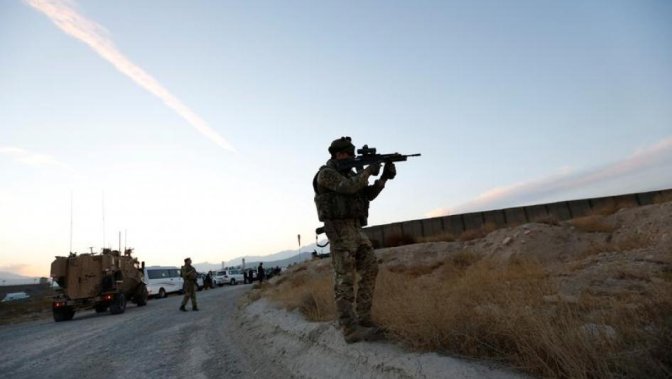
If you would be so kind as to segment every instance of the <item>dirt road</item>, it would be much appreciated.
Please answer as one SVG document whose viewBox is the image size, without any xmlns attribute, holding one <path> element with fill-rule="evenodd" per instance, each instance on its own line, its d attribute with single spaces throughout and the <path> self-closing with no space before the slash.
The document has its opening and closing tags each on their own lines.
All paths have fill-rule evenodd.
<svg viewBox="0 0 672 379">
<path fill-rule="evenodd" d="M 90 311 L 77 313 L 72 321 L 56 323 L 50 319 L 0 327 L 0 371 L 4 377 L 19 378 L 47 377 L 110 378 L 146 377 L 235 378 L 285 378 L 293 376 L 280 367 L 272 367 L 265 358 L 255 353 L 255 346 L 240 346 L 238 330 L 234 327 L 233 317 L 237 300 L 250 286 L 237 285 L 198 292 L 199 312 L 181 312 L 177 310 L 183 296 L 174 295 L 164 299 L 150 300 L 147 306 L 139 307 L 129 303 L 125 313 L 120 315 L 100 314 Z"/>
</svg>

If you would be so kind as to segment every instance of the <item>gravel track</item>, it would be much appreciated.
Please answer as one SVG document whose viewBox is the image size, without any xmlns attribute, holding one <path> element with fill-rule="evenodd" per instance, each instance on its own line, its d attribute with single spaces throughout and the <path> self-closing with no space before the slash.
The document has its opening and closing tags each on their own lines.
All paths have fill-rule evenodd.
<svg viewBox="0 0 672 379">
<path fill-rule="evenodd" d="M 233 321 L 237 299 L 251 287 L 239 285 L 198 292 L 199 312 L 182 312 L 178 310 L 182 296 L 174 295 L 164 299 L 150 300 L 147 306 L 139 307 L 129 303 L 125 313 L 120 315 L 97 314 L 93 311 L 78 312 L 72 321 L 55 323 L 52 319 L 0 326 L 0 354 L 3 358 L 0 362 L 0 371 L 3 377 L 14 378 L 54 377 L 105 378 L 137 377 L 246 378 L 262 376 L 266 378 L 285 378 L 293 376 L 280 367 L 271 367 L 263 356 L 256 354 L 254 347 L 242 346 L 243 340 Z"/>
</svg>

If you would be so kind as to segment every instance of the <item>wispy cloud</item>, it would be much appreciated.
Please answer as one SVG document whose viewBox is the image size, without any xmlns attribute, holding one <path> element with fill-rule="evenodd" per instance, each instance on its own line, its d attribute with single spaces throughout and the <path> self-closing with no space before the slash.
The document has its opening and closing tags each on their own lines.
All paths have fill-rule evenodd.
<svg viewBox="0 0 672 379">
<path fill-rule="evenodd" d="M 28 151 L 22 148 L 6 146 L 0 146 L 0 155 L 4 155 L 9 157 L 15 161 L 29 166 L 41 168 L 50 167 L 56 167 L 65 169 L 72 172 L 76 172 L 73 168 L 66 164 L 61 162 L 53 157 L 46 154 L 42 154 Z"/>
<path fill-rule="evenodd" d="M 628 157 L 620 161 L 604 166 L 581 172 L 576 172 L 566 168 L 557 173 L 545 177 L 494 188 L 479 195 L 469 202 L 453 207 L 436 209 L 428 213 L 428 217 L 436 217 L 445 215 L 527 204 L 551 197 L 558 197 L 563 194 L 617 180 L 628 181 L 629 177 L 648 170 L 656 170 L 655 175 L 663 176 L 667 175 L 667 185 L 672 185 L 672 179 L 669 175 L 672 170 L 672 137 L 668 137 L 651 146 L 638 150 Z"/>
<path fill-rule="evenodd" d="M 107 37 L 107 33 L 101 26 L 78 13 L 73 2 L 68 0 L 24 0 L 31 6 L 48 16 L 62 31 L 86 44 L 102 57 L 112 64 L 121 72 L 130 78 L 140 86 L 161 99 L 166 105 L 172 109 L 202 134 L 218 145 L 228 150 L 235 151 L 233 146 L 208 125 L 208 123 L 190 109 L 166 89 L 155 79 L 141 68 L 132 62 L 118 50 L 111 39 Z"/>
</svg>

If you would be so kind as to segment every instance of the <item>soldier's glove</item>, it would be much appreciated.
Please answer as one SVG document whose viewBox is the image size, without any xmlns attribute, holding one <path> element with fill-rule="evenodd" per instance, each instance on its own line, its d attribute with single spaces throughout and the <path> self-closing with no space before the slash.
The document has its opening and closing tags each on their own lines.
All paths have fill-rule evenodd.
<svg viewBox="0 0 672 379">
<path fill-rule="evenodd" d="M 369 174 L 373 176 L 377 176 L 380 172 L 380 163 L 375 163 L 367 166 L 367 167 L 365 170 L 369 172 Z"/>
<path fill-rule="evenodd" d="M 396 167 L 393 162 L 387 162 L 384 167 L 381 179 L 385 180 L 389 179 L 390 180 L 394 179 L 396 176 Z"/>
</svg>

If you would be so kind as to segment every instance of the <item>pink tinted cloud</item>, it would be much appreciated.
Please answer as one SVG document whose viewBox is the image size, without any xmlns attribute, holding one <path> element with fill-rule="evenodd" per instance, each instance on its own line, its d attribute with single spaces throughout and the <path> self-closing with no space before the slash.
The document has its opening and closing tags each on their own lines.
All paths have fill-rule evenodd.
<svg viewBox="0 0 672 379">
<path fill-rule="evenodd" d="M 626 158 L 608 165 L 581 172 L 574 172 L 566 169 L 559 173 L 548 176 L 494 188 L 480 194 L 472 200 L 454 207 L 436 209 L 429 212 L 427 217 L 436 217 L 453 214 L 527 204 L 549 195 L 556 195 L 578 189 L 585 188 L 618 179 L 627 180 L 627 177 L 643 171 L 662 167 L 658 175 L 668 175 L 672 170 L 672 137 L 668 137 L 651 146 L 638 150 Z M 672 176 L 669 183 L 672 186 Z"/>
</svg>

